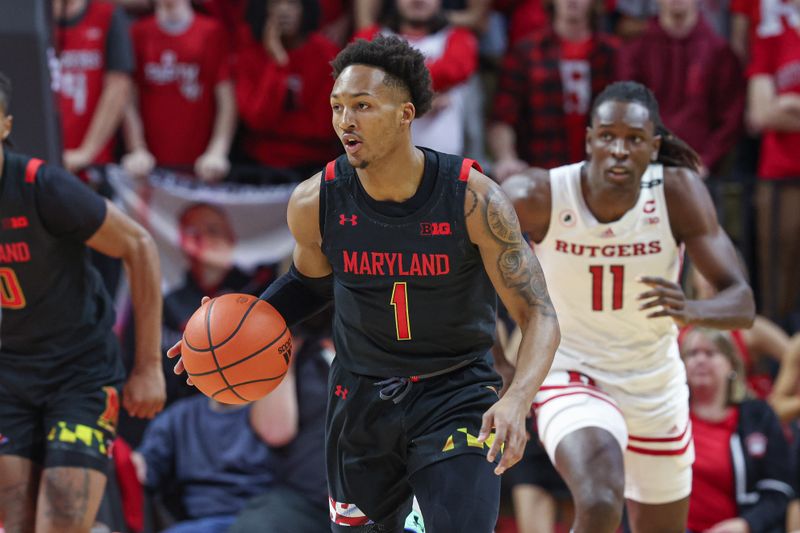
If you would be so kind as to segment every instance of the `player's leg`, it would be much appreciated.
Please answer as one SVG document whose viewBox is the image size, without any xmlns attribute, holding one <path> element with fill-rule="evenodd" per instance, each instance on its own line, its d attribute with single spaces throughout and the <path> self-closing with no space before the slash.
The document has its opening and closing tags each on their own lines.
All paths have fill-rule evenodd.
<svg viewBox="0 0 800 533">
<path fill-rule="evenodd" d="M 590 379 L 576 372 L 557 371 L 550 374 L 537 395 L 535 404 L 539 434 L 547 452 L 570 491 L 574 502 L 575 514 L 573 529 L 576 533 L 589 532 L 614 532 L 621 522 L 625 482 L 623 450 L 627 443 L 626 423 L 614 400 Z"/>
<path fill-rule="evenodd" d="M 608 430 L 598 427 L 583 427 L 565 435 L 557 446 L 555 454 L 555 465 L 571 492 L 575 507 L 575 520 L 572 528 L 574 532 L 615 532 L 621 520 L 624 497 L 624 464 L 622 451 L 618 441 Z"/>
<path fill-rule="evenodd" d="M 498 518 L 500 495 L 500 479 L 493 471 L 496 465 L 486 460 L 485 455 L 474 453 L 464 453 L 429 465 L 410 475 L 410 482 L 421 509 L 425 525 L 426 533 L 454 533 L 468 531 L 472 533 L 492 533 Z"/>
<path fill-rule="evenodd" d="M 25 379 L 27 371 L 19 371 L 4 362 L 0 384 L 0 521 L 4 525 L 6 533 L 34 532 L 36 507 L 36 495 L 38 490 L 44 447 L 44 433 L 40 421 L 40 413 L 35 400 L 44 394 L 31 379 Z"/>
<path fill-rule="evenodd" d="M 632 533 L 683 533 L 686 527 L 685 525 L 688 518 L 689 502 L 688 496 L 680 500 L 658 505 L 641 503 L 631 500 L 627 501 L 628 518 Z"/>
<path fill-rule="evenodd" d="M 120 384 L 105 385 L 106 381 L 87 377 L 83 384 L 76 380 L 71 383 L 72 388 L 64 387 L 48 403 L 44 420 L 47 431 L 43 469 L 37 502 L 36 533 L 58 533 L 87 532 L 95 519 L 106 484 L 106 472 L 110 462 L 111 444 L 115 436 L 119 407 Z"/>
<path fill-rule="evenodd" d="M 0 459 L 0 522 L 4 527 L 6 533 L 33 533 L 34 529 L 36 509 L 36 495 L 38 490 L 41 468 L 29 459 L 17 456 L 3 455 Z"/>
<path fill-rule="evenodd" d="M 85 533 L 89 531 L 95 519 L 106 484 L 106 476 L 98 470 L 78 467 L 51 467 L 43 469 L 36 508 L 36 533 Z"/>
</svg>

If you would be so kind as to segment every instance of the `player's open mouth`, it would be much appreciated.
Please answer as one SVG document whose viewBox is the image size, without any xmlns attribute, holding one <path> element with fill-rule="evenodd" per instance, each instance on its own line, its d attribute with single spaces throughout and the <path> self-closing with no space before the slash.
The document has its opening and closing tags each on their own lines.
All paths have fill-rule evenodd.
<svg viewBox="0 0 800 533">
<path fill-rule="evenodd" d="M 610 168 L 606 170 L 606 173 L 609 177 L 617 179 L 627 178 L 631 174 L 630 170 L 624 167 L 619 167 L 615 166 Z"/>
<path fill-rule="evenodd" d="M 346 151 L 351 154 L 357 151 L 363 143 L 355 136 L 350 134 L 346 134 L 342 137 L 342 141 Z"/>
</svg>

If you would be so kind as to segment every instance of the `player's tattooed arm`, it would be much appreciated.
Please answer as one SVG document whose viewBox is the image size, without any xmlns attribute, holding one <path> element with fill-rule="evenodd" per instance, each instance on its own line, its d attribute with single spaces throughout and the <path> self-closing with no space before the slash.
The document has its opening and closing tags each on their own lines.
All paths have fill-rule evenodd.
<svg viewBox="0 0 800 533">
<path fill-rule="evenodd" d="M 505 445 L 502 458 L 494 471 L 499 475 L 521 458 L 526 442 L 525 419 L 535 395 L 550 368 L 556 348 L 560 340 L 560 332 L 555 312 L 548 293 L 543 272 L 532 249 L 523 237 L 517 216 L 511 203 L 496 183 L 473 169 L 470 175 L 464 202 L 466 224 L 471 241 L 478 247 L 484 267 L 495 289 L 522 332 L 522 338 L 517 356 L 514 376 L 504 396 L 484 414 L 479 440 L 486 443 L 493 428 L 496 434 L 486 458 L 491 461 L 499 455 L 501 445 Z M 471 209 L 473 198 L 477 199 L 475 208 Z"/>
<path fill-rule="evenodd" d="M 467 190 L 466 204 L 473 200 L 473 207 L 466 212 L 468 223 L 471 216 L 481 217 L 486 230 L 486 235 L 493 241 L 497 248 L 497 269 L 505 286 L 523 298 L 529 305 L 538 307 L 540 311 L 553 317 L 555 313 L 548 294 L 543 271 L 531 248 L 522 236 L 519 221 L 514 209 L 505 194 L 496 187 L 489 188 L 481 195 L 482 201 L 478 201 L 479 195 L 471 185 Z M 480 209 L 476 208 L 480 202 Z"/>
</svg>

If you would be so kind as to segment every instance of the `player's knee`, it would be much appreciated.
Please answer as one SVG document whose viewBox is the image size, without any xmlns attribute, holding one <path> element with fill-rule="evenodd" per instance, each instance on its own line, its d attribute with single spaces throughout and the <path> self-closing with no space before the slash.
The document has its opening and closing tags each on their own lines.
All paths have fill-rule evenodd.
<svg viewBox="0 0 800 533">
<path fill-rule="evenodd" d="M 621 521 L 623 505 L 623 497 L 621 491 L 617 491 L 612 487 L 594 487 L 590 490 L 584 491 L 580 494 L 575 494 L 575 500 L 576 512 L 586 523 L 598 525 L 598 530 L 606 530 L 601 525 L 612 527 L 618 525 Z"/>
</svg>

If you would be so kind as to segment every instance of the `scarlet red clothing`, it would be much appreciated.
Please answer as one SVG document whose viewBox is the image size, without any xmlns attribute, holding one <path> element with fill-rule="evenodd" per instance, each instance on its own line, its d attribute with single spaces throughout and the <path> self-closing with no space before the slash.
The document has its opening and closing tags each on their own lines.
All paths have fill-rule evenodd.
<svg viewBox="0 0 800 533">
<path fill-rule="evenodd" d="M 246 127 L 242 142 L 243 149 L 248 156 L 270 167 L 283 168 L 318 165 L 323 166 L 341 151 L 331 125 L 329 97 L 333 84 L 330 63 L 338 52 L 337 47 L 320 34 L 311 34 L 303 44 L 296 48 L 288 51 L 289 61 L 286 66 L 279 66 L 253 38 L 249 28 L 242 27 L 239 34 L 243 44 L 236 56 L 234 75 L 237 102 L 241 119 Z"/>
<path fill-rule="evenodd" d="M 696 457 L 693 467 L 692 485 L 687 526 L 689 530 L 699 532 L 704 531 L 721 521 L 738 516 L 730 445 L 731 437 L 738 427 L 739 406 L 731 408 L 729 415 L 722 421 L 717 423 L 705 421 L 691 414 L 691 418 Z"/>
<path fill-rule="evenodd" d="M 765 2 L 758 0 L 732 0 L 730 6 L 731 12 L 745 15 L 748 19 L 748 40 L 751 50 L 756 39 L 777 36 L 788 28 L 800 26 L 800 14 L 795 10 L 791 0 L 773 0 Z"/>
<path fill-rule="evenodd" d="M 713 31 L 701 17 L 694 29 L 685 37 L 680 39 L 669 36 L 654 19 L 643 35 L 621 49 L 619 60 L 619 78 L 634 80 L 644 84 L 653 91 L 659 103 L 662 118 L 666 126 L 698 152 L 704 165 L 712 170 L 737 142 L 741 128 L 745 99 L 745 82 L 739 61 L 728 44 Z"/>
<path fill-rule="evenodd" d="M 508 33 L 509 47 L 514 46 L 519 40 L 545 28 L 550 24 L 550 19 L 544 8 L 542 0 L 494 0 L 492 3 L 492 9 L 503 14 L 508 22 Z"/>
<path fill-rule="evenodd" d="M 426 64 L 431 75 L 432 87 L 435 92 L 444 92 L 468 80 L 477 69 L 477 41 L 473 33 L 466 28 L 454 27 L 449 29 L 444 51 L 441 56 L 428 58 Z M 354 35 L 354 39 L 362 38 L 368 40 L 374 39 L 381 31 L 381 26 L 374 25 L 361 30 Z M 418 40 L 415 36 L 400 34 L 413 45 Z"/>
<path fill-rule="evenodd" d="M 591 98 L 591 86 L 589 56 L 592 46 L 592 38 L 579 42 L 561 41 L 561 55 L 560 66 L 564 96 L 564 106 L 570 161 L 581 161 L 586 155 L 585 144 L 587 120 Z"/>
<path fill-rule="evenodd" d="M 731 338 L 740 355 L 745 368 L 747 383 L 750 390 L 754 392 L 757 398 L 766 400 L 772 391 L 773 383 L 772 377 L 766 373 L 762 372 L 757 373 L 752 356 L 745 341 L 742 330 L 730 330 Z"/>
<path fill-rule="evenodd" d="M 752 60 L 749 71 L 749 76 L 768 75 L 772 77 L 777 95 L 792 93 L 800 94 L 800 35 L 797 29 L 790 29 L 777 36 L 758 40 L 754 43 Z M 800 131 L 772 131 L 768 130 L 763 133 L 759 165 L 759 176 L 764 179 L 784 179 L 789 178 L 800 179 Z"/>
<path fill-rule="evenodd" d="M 212 134 L 216 111 L 215 86 L 230 77 L 227 45 L 221 25 L 209 17 L 196 14 L 191 24 L 182 34 L 170 34 L 160 28 L 154 16 L 138 21 L 133 27 L 132 36 L 137 64 L 135 78 L 139 93 L 139 104 L 147 146 L 160 166 L 192 166 L 198 157 L 206 150 Z"/>
<path fill-rule="evenodd" d="M 107 56 L 108 40 L 122 37 L 117 31 L 112 31 L 112 24 L 117 7 L 112 3 L 101 0 L 93 0 L 88 3 L 85 13 L 79 16 L 77 21 L 56 25 L 54 40 L 58 50 L 59 70 L 55 75 L 54 84 L 57 90 L 62 124 L 64 149 L 79 148 L 89 128 L 102 93 L 106 71 L 112 69 Z M 113 144 L 110 140 L 96 157 L 94 163 L 102 164 L 112 162 Z M 127 39 L 127 32 L 123 38 Z"/>
<path fill-rule="evenodd" d="M 529 37 L 523 39 L 512 49 L 504 60 L 499 79 L 492 120 L 505 123 L 513 127 L 517 137 L 516 143 L 519 157 L 530 165 L 550 168 L 562 165 L 574 160 L 570 154 L 570 143 L 565 108 L 565 93 L 560 68 L 560 63 L 563 52 L 561 40 L 549 27 Z M 601 34 L 595 34 L 587 52 L 590 87 L 589 104 L 607 85 L 615 80 L 615 63 L 618 45 L 615 38 Z"/>
</svg>

